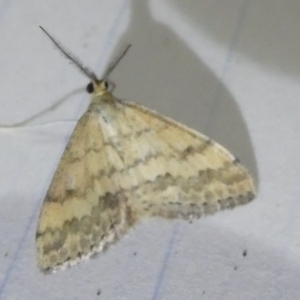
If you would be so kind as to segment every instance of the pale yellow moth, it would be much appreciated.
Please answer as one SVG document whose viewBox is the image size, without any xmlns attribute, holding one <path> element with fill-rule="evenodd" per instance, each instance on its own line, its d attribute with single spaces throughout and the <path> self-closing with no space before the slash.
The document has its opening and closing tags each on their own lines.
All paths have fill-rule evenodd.
<svg viewBox="0 0 300 300">
<path fill-rule="evenodd" d="M 104 80 L 98 80 L 96 76 L 71 56 L 43 29 L 62 52 L 76 64 L 91 80 L 86 90 L 91 94 L 91 104 L 78 122 L 63 154 L 45 198 L 41 211 L 36 232 L 37 264 L 43 271 L 60 269 L 77 263 L 92 256 L 123 236 L 134 225 L 145 217 L 181 218 L 185 219 L 196 218 L 247 203 L 255 197 L 255 189 L 252 178 L 247 171 L 234 156 L 221 146 L 207 137 L 191 129 L 140 105 L 115 98 L 108 90 L 105 79 L 116 64 L 107 71 Z"/>
</svg>

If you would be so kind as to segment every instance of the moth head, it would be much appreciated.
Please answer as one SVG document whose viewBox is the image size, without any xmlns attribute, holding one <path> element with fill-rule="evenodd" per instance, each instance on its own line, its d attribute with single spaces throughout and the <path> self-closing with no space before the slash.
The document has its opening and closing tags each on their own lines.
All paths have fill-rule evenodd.
<svg viewBox="0 0 300 300">
<path fill-rule="evenodd" d="M 103 80 L 93 80 L 87 85 L 86 90 L 89 94 L 100 95 L 102 95 L 108 92 L 108 88 L 109 86 L 107 81 Z"/>
</svg>

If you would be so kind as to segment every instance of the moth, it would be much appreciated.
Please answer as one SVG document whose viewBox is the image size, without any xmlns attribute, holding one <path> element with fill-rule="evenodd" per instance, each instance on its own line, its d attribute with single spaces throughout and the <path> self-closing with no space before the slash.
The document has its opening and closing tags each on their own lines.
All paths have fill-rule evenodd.
<svg viewBox="0 0 300 300">
<path fill-rule="evenodd" d="M 37 263 L 41 270 L 53 271 L 74 265 L 107 248 L 109 244 L 118 240 L 143 218 L 152 217 L 191 219 L 213 214 L 220 210 L 233 208 L 238 205 L 246 204 L 255 197 L 255 188 L 251 177 L 248 172 L 233 155 L 217 143 L 200 133 L 140 105 L 115 98 L 109 90 L 106 78 L 128 49 L 124 52 L 116 63 L 109 68 L 103 80 L 99 80 L 94 73 L 83 66 L 67 52 L 42 28 L 59 49 L 80 68 L 91 80 L 86 89 L 91 95 L 91 101 L 87 110 L 79 120 L 67 145 L 43 202 L 36 231 L 36 243 Z"/>
</svg>

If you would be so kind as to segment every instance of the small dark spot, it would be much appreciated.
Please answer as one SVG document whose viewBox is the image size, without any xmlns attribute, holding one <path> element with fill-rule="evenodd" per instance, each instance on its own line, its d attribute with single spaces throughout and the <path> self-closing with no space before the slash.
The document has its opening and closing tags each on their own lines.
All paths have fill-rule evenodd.
<svg viewBox="0 0 300 300">
<path fill-rule="evenodd" d="M 120 202 L 125 202 L 126 199 L 122 199 L 124 198 L 122 194 L 121 193 L 117 194 L 113 194 L 109 192 L 108 192 L 103 196 L 99 197 L 99 203 L 103 208 L 104 209 L 108 208 L 112 210 L 117 209 L 119 208 Z"/>
<path fill-rule="evenodd" d="M 208 146 L 210 146 L 214 144 L 214 142 L 210 139 L 209 139 L 204 143 Z"/>
<path fill-rule="evenodd" d="M 69 255 L 66 260 L 66 261 L 70 261 L 71 259 L 71 257 Z"/>
<path fill-rule="evenodd" d="M 108 89 L 109 85 L 107 81 L 102 82 L 104 83 L 105 89 Z"/>
<path fill-rule="evenodd" d="M 4 257 L 7 257 L 8 256 L 8 252 L 7 251 L 4 255 Z"/>
<path fill-rule="evenodd" d="M 36 238 L 37 240 L 40 236 L 44 235 L 42 233 L 38 232 L 36 232 Z"/>
<path fill-rule="evenodd" d="M 101 296 L 101 292 L 100 288 L 97 292 L 98 297 L 100 294 Z"/>
<path fill-rule="evenodd" d="M 236 157 L 233 161 L 233 164 L 239 164 L 240 162 L 241 161 L 237 158 Z"/>
<path fill-rule="evenodd" d="M 235 265 L 234 270 L 237 270 L 239 268 L 236 266 Z"/>
<path fill-rule="evenodd" d="M 244 250 L 243 252 L 243 256 L 246 257 L 247 255 L 247 250 Z"/>
<path fill-rule="evenodd" d="M 93 250 L 94 246 L 92 243 L 90 246 L 90 250 Z"/>
<path fill-rule="evenodd" d="M 87 85 L 86 90 L 86 91 L 90 94 L 94 92 L 94 87 L 92 82 L 91 82 Z"/>
<path fill-rule="evenodd" d="M 206 292 L 204 291 L 202 292 L 203 296 Z"/>
<path fill-rule="evenodd" d="M 81 257 L 82 255 L 81 251 L 80 251 L 77 253 L 78 257 Z"/>
<path fill-rule="evenodd" d="M 65 192 L 66 190 L 66 197 L 71 197 L 69 198 L 74 197 L 75 197 L 77 192 L 77 191 L 72 188 L 66 188 Z"/>
<path fill-rule="evenodd" d="M 186 159 L 188 155 L 192 154 L 195 150 L 192 146 L 188 146 L 182 153 L 181 155 L 183 159 Z"/>
<path fill-rule="evenodd" d="M 136 256 L 137 254 L 137 252 L 134 252 L 133 255 Z"/>
<path fill-rule="evenodd" d="M 192 146 L 188 146 L 185 150 L 185 152 L 189 153 L 188 154 L 192 152 L 193 151 L 193 147 Z"/>
</svg>

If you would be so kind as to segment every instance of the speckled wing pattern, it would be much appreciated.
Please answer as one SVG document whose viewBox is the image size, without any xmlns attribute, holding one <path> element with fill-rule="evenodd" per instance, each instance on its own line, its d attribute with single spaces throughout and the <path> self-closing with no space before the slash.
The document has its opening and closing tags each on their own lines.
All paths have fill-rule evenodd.
<svg viewBox="0 0 300 300">
<path fill-rule="evenodd" d="M 111 243 L 117 240 L 142 218 L 149 216 L 189 219 L 215 213 L 216 211 L 247 203 L 254 198 L 255 190 L 252 179 L 245 168 L 223 147 L 206 137 L 170 119 L 136 104 L 119 100 L 108 93 L 94 97 L 87 112 L 80 119 L 66 148 L 46 196 L 41 212 L 36 235 L 38 265 L 43 270 L 56 270 L 83 260 L 104 249 Z"/>
</svg>

